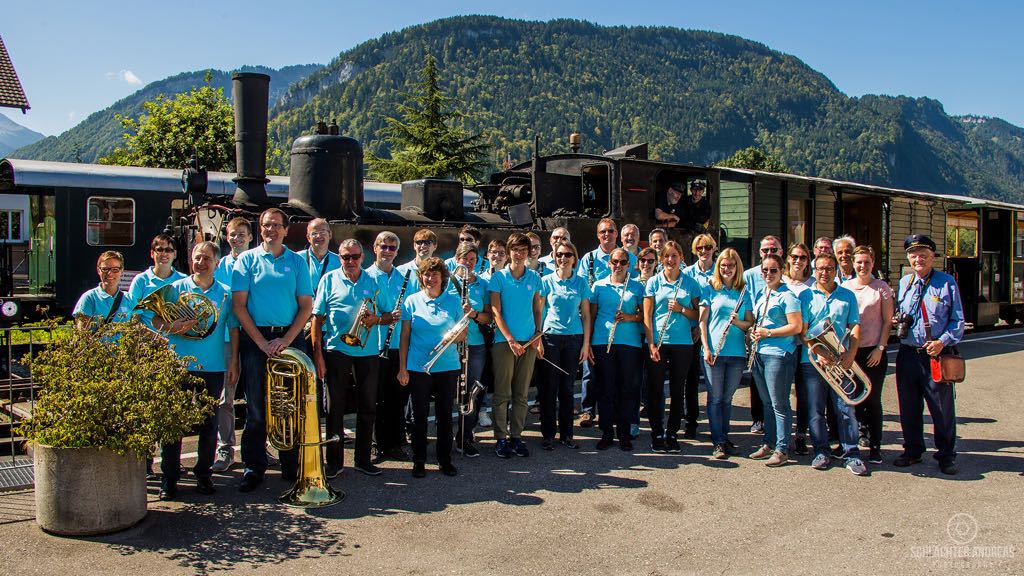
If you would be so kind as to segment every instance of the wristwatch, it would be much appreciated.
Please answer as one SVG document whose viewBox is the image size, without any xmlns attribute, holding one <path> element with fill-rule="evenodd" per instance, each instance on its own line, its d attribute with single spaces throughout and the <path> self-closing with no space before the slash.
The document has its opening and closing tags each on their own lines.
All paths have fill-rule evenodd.
<svg viewBox="0 0 1024 576">
<path fill-rule="evenodd" d="M 886 345 L 884 344 L 879 344 L 876 348 L 880 351 L 885 351 L 886 349 Z"/>
</svg>

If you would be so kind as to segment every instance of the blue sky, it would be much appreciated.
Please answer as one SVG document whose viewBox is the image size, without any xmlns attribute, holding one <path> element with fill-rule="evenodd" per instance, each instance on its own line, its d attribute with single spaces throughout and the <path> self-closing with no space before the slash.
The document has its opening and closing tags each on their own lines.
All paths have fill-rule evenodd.
<svg viewBox="0 0 1024 576">
<path fill-rule="evenodd" d="M 1024 19 L 1024 3 L 1008 1 L 977 2 L 872 0 L 853 2 L 742 1 L 606 2 L 511 0 L 500 2 L 346 0 L 342 1 L 184 0 L 171 2 L 133 1 L 40 1 L 7 3 L 0 7 L 0 31 L 33 108 L 26 114 L 5 108 L 4 113 L 17 122 L 45 134 L 58 134 L 148 83 L 180 72 L 207 68 L 230 69 L 249 63 L 275 67 L 303 63 L 327 63 L 342 51 L 387 32 L 444 17 L 462 14 L 490 14 L 533 21 L 575 17 L 606 25 L 664 25 L 739 35 L 797 57 L 827 76 L 847 95 L 877 94 L 927 96 L 942 101 L 948 113 L 996 116 L 1024 127 L 1022 100 L 1024 48 L 1019 29 Z"/>
</svg>

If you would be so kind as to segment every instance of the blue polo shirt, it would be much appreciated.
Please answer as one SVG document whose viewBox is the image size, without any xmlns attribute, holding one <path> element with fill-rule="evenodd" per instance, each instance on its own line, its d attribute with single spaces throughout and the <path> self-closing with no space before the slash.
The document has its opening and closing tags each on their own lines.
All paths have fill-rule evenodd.
<svg viewBox="0 0 1024 576">
<path fill-rule="evenodd" d="M 736 308 L 742 291 L 723 287 L 721 290 L 715 290 L 710 284 L 703 288 L 701 306 L 709 308 L 708 333 L 710 351 L 724 357 L 746 357 L 745 333 L 738 327 L 731 324 L 730 319 L 733 310 L 737 310 L 737 317 L 742 320 L 751 308 L 751 304 L 748 291 L 744 290 L 742 294 L 742 303 Z M 717 348 L 723 333 L 727 328 L 729 331 L 721 350 Z"/>
<path fill-rule="evenodd" d="M 214 272 L 214 279 L 226 285 L 230 288 L 232 280 L 232 275 L 234 264 L 237 258 L 229 252 L 219 259 L 218 265 Z"/>
<path fill-rule="evenodd" d="M 837 285 L 834 291 L 827 295 L 816 285 L 802 291 L 800 297 L 804 322 L 808 324 L 809 331 L 817 327 L 826 319 L 831 319 L 837 335 L 845 347 L 849 349 L 849 344 L 846 339 L 848 333 L 851 328 L 859 323 L 859 311 L 856 296 L 851 290 Z M 807 347 L 804 346 L 801 355 L 801 363 L 810 363 Z"/>
<path fill-rule="evenodd" d="M 924 281 L 912 273 L 900 279 L 898 295 L 899 310 L 915 319 L 907 338 L 903 339 L 900 343 L 915 347 L 923 347 L 926 341 L 938 339 L 947 347 L 959 343 L 964 334 L 964 316 L 959 288 L 951 275 L 940 271 L 934 271 L 926 287 Z M 930 324 L 931 334 L 926 336 L 923 316 L 920 307 L 921 300 L 925 304 Z M 923 286 L 924 290 L 922 297 L 918 298 Z"/>
<path fill-rule="evenodd" d="M 597 308 L 594 320 L 594 327 L 591 340 L 593 346 L 599 346 L 603 351 L 607 345 L 609 333 L 614 322 L 615 313 L 619 308 L 620 300 L 622 304 L 621 309 L 625 314 L 642 314 L 642 306 L 645 288 L 639 281 L 629 280 L 623 293 L 623 285 L 612 285 L 608 277 L 594 284 L 591 303 L 596 304 Z M 621 344 L 636 347 L 641 347 L 641 334 L 643 330 L 643 322 L 620 322 L 616 330 L 614 344 Z"/>
<path fill-rule="evenodd" d="M 517 342 L 525 342 L 533 337 L 537 328 L 534 322 L 533 309 L 533 297 L 541 291 L 541 278 L 534 271 L 526 269 L 519 279 L 514 278 L 509 267 L 493 274 L 488 284 L 489 293 L 496 293 L 500 295 L 502 317 L 513 337 Z M 495 330 L 495 342 L 508 342 L 501 330 Z"/>
<path fill-rule="evenodd" d="M 337 351 L 353 357 L 361 357 L 377 355 L 380 351 L 379 332 L 376 327 L 370 327 L 364 346 L 359 347 L 346 345 L 342 339 L 352 325 L 356 314 L 365 300 L 370 299 L 378 313 L 382 312 L 387 301 L 378 279 L 365 271 L 360 271 L 358 279 L 354 282 L 347 277 L 342 269 L 336 269 L 327 273 L 320 281 L 313 304 L 313 314 L 324 317 L 324 347 L 328 350 Z"/>
<path fill-rule="evenodd" d="M 714 272 L 714 261 L 711 267 L 707 272 L 701 271 L 697 263 L 685 267 L 682 271 L 683 273 L 697 281 L 702 291 L 705 287 L 709 285 L 710 280 Z"/>
<path fill-rule="evenodd" d="M 82 294 L 74 307 L 72 317 L 84 316 L 93 318 L 94 325 L 104 320 L 110 312 L 116 296 L 111 296 L 104 291 L 102 286 L 98 285 Z M 124 294 L 117 312 L 111 317 L 111 322 L 126 322 L 131 319 L 134 303 L 129 295 Z"/>
<path fill-rule="evenodd" d="M 276 258 L 261 245 L 241 254 L 236 261 L 232 275 L 232 292 L 248 292 L 247 309 L 257 327 L 289 327 L 298 313 L 298 296 L 312 296 L 309 273 L 304 260 L 285 246 L 282 255 Z"/>
<path fill-rule="evenodd" d="M 486 271 L 489 267 L 489 263 L 486 258 L 482 257 L 482 253 L 478 251 L 477 254 L 477 261 L 473 273 L 479 275 Z M 458 265 L 454 256 L 453 256 L 446 259 L 444 262 L 449 271 L 453 273 Z"/>
<path fill-rule="evenodd" d="M 313 289 L 315 295 L 321 279 L 328 273 L 334 270 L 341 268 L 341 261 L 339 255 L 328 250 L 322 260 L 318 260 L 310 248 L 308 248 L 295 253 L 305 261 L 309 270 L 310 284 Z"/>
<path fill-rule="evenodd" d="M 748 290 L 752 302 L 759 300 L 765 288 L 765 283 L 762 271 L 762 267 L 760 264 L 744 271 L 743 278 Z"/>
<path fill-rule="evenodd" d="M 702 290 L 698 282 L 691 277 L 681 272 L 675 282 L 668 282 L 663 272 L 651 277 L 647 282 L 645 289 L 645 298 L 654 298 L 654 320 L 653 327 L 655 344 L 658 344 L 658 335 L 670 316 L 668 305 L 674 294 L 679 303 L 685 307 L 693 309 L 698 305 L 702 295 Z M 693 341 L 691 333 L 692 328 L 691 321 L 681 313 L 670 313 L 674 316 L 660 344 L 692 345 Z"/>
<path fill-rule="evenodd" d="M 151 267 L 145 271 L 135 276 L 132 281 L 128 293 L 128 295 L 136 305 L 144 298 L 164 286 L 186 277 L 186 275 L 173 269 L 170 275 L 166 278 L 161 279 L 153 273 L 153 268 Z M 155 314 L 151 311 L 147 310 L 139 310 L 134 312 L 148 328 L 153 329 L 152 320 Z"/>
<path fill-rule="evenodd" d="M 180 357 L 191 356 L 196 359 L 189 364 L 189 370 L 209 372 L 223 372 L 226 368 L 226 358 L 229 353 L 229 330 L 238 327 L 238 322 L 232 310 L 232 294 L 227 285 L 215 280 L 208 290 L 204 290 L 195 283 L 192 277 L 186 277 L 173 283 L 171 292 L 174 299 L 187 292 L 201 294 L 209 299 L 217 309 L 218 320 L 215 330 L 209 335 L 201 340 L 191 339 L 180 335 L 172 334 L 167 335 L 169 342 Z"/>
<path fill-rule="evenodd" d="M 755 319 L 759 325 L 772 330 L 782 328 L 788 325 L 787 314 L 802 311 L 800 302 L 786 284 L 780 284 L 780 286 L 769 294 L 762 294 L 753 304 Z M 788 353 L 793 353 L 796 348 L 796 336 L 777 336 L 769 338 L 763 338 L 758 341 L 757 352 L 768 356 L 782 356 Z"/>
<path fill-rule="evenodd" d="M 488 282 L 477 275 L 472 283 L 470 283 L 468 297 L 471 308 L 478 312 L 483 311 L 484 305 L 490 303 L 490 294 L 488 290 Z M 483 345 L 484 341 L 482 333 L 480 332 L 479 323 L 471 319 L 468 330 L 467 343 L 472 346 Z M 450 279 L 448 286 L 448 290 L 460 299 L 460 311 L 462 294 L 459 287 L 462 283 L 462 279 L 457 279 L 459 286 L 456 285 L 455 279 Z"/>
<path fill-rule="evenodd" d="M 584 333 L 580 308 L 582 302 L 589 306 L 591 291 L 586 280 L 578 275 L 573 274 L 567 279 L 562 279 L 555 273 L 551 273 L 542 278 L 542 295 L 545 299 L 545 314 L 543 326 L 543 330 L 546 334 L 559 335 L 580 335 Z"/>
<path fill-rule="evenodd" d="M 549 254 L 550 255 L 543 256 L 538 259 L 539 263 L 543 265 L 545 272 L 545 276 L 556 271 L 557 267 L 553 257 Z"/>
<path fill-rule="evenodd" d="M 587 253 L 581 258 L 577 268 L 577 274 L 587 280 L 589 285 L 591 275 L 589 271 L 593 268 L 593 277 L 595 281 L 603 279 L 609 276 L 611 272 L 610 265 L 611 253 L 605 253 L 600 246 Z M 629 267 L 627 271 L 627 275 L 631 275 L 633 270 L 637 269 L 638 257 L 632 253 L 627 252 L 629 259 Z"/>
<path fill-rule="evenodd" d="M 399 271 L 397 267 L 392 266 L 390 273 L 385 273 L 374 263 L 364 271 L 375 279 L 380 286 L 382 293 L 382 307 L 378 314 L 395 311 L 396 307 L 396 302 L 405 280 L 404 272 Z M 397 350 L 400 344 L 401 330 L 401 319 L 395 325 L 389 345 L 389 349 Z M 389 326 L 379 325 L 375 329 L 378 333 L 378 341 L 382 351 Z M 409 283 L 411 284 L 416 274 L 413 270 L 409 275 Z M 407 286 L 403 298 L 411 294 Z M 397 311 L 401 312 L 400 303 Z"/>
<path fill-rule="evenodd" d="M 410 322 L 410 333 L 406 369 L 415 372 L 425 372 L 423 366 L 429 361 L 431 351 L 442 339 L 444 334 L 457 323 L 463 315 L 459 298 L 450 291 L 444 291 L 435 299 L 430 299 L 426 293 L 421 290 L 407 297 L 403 305 L 403 322 Z M 461 366 L 456 344 L 451 344 L 431 368 L 431 373 L 459 370 Z"/>
</svg>

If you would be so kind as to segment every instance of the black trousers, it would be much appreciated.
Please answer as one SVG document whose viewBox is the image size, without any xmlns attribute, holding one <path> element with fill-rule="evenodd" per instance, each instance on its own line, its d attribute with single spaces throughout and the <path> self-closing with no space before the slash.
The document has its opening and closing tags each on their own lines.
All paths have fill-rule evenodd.
<svg viewBox="0 0 1024 576">
<path fill-rule="evenodd" d="M 598 368 L 595 378 L 592 382 L 598 396 L 598 404 L 599 426 L 602 432 L 602 437 L 610 439 L 617 437 L 621 440 L 630 440 L 631 436 L 632 415 L 636 412 L 635 398 L 637 397 L 636 389 L 640 383 L 639 375 L 643 365 L 643 348 L 613 343 L 610 354 L 605 346 L 600 346 L 594 349 L 595 363 Z"/>
<path fill-rule="evenodd" d="M 576 373 L 579 365 L 579 357 L 583 342 L 583 335 L 543 335 L 545 358 L 562 368 L 571 375 L 564 374 L 546 362 L 542 361 L 536 364 L 535 374 L 539 374 L 538 390 L 540 396 L 542 436 L 546 439 L 554 439 L 556 432 L 563 441 L 573 439 L 573 430 L 574 386 Z"/>
<path fill-rule="evenodd" d="M 896 380 L 899 403 L 901 427 L 904 439 L 904 450 L 909 456 L 920 457 L 925 451 L 923 431 L 923 408 L 926 403 L 933 421 L 934 429 L 934 438 L 937 452 L 933 457 L 940 462 L 955 460 L 956 421 L 955 408 L 955 385 L 934 382 L 931 377 L 929 356 L 925 352 L 906 345 L 901 345 L 896 359 Z"/>
<path fill-rule="evenodd" d="M 389 350 L 389 357 L 379 359 L 376 407 L 375 432 L 378 452 L 383 453 L 406 444 L 405 425 L 405 409 L 409 399 L 409 389 L 400 385 L 397 380 L 397 375 L 399 368 L 399 349 Z"/>
<path fill-rule="evenodd" d="M 686 422 L 685 426 L 687 431 L 696 431 L 699 419 L 699 400 L 698 396 L 700 377 L 703 370 L 702 349 L 702 345 L 696 344 L 692 346 L 692 355 L 686 378 L 685 389 L 685 406 L 684 418 Z"/>
<path fill-rule="evenodd" d="M 354 373 L 356 397 L 356 421 L 355 460 L 357 464 L 369 464 L 377 401 L 378 368 L 379 358 L 375 355 L 356 357 L 332 350 L 326 350 L 325 359 L 327 374 L 327 395 L 324 401 L 327 437 L 342 436 L 347 392 L 351 377 Z M 344 460 L 344 450 L 343 443 L 339 441 L 326 444 L 326 461 L 328 465 L 342 467 Z"/>
<path fill-rule="evenodd" d="M 648 375 L 647 412 L 653 438 L 668 437 L 674 438 L 680 427 L 684 409 L 684 392 L 685 382 L 693 356 L 693 345 L 667 344 L 660 348 L 660 362 L 654 362 L 648 355 L 646 361 Z M 667 426 L 663 422 L 665 404 L 664 385 L 667 374 L 669 382 L 669 395 L 671 401 Z"/>
<path fill-rule="evenodd" d="M 192 470 L 194 475 L 198 478 L 212 476 L 211 467 L 214 460 L 217 444 L 217 417 L 215 409 L 214 414 L 203 420 L 198 429 L 198 453 L 196 463 Z M 177 442 L 161 445 L 161 461 L 162 484 L 164 488 L 175 485 L 180 478 L 180 459 L 182 442 L 180 438 Z M 223 390 L 224 380 L 224 372 L 212 372 L 190 371 L 192 375 L 197 376 L 203 380 L 202 389 L 215 398 L 220 398 Z"/>
<path fill-rule="evenodd" d="M 867 359 L 875 347 L 859 348 L 856 358 L 857 363 L 867 375 L 872 386 L 872 391 L 864 401 L 855 407 L 855 414 L 861 429 L 861 435 L 868 437 L 870 448 L 880 448 L 882 437 L 883 418 L 882 397 L 882 392 L 888 365 L 887 355 L 883 353 L 882 359 L 876 367 L 867 366 Z"/>
<path fill-rule="evenodd" d="M 431 396 L 435 399 L 434 409 L 437 434 L 436 448 L 438 463 L 442 465 L 451 463 L 453 440 L 452 430 L 453 422 L 452 418 L 454 397 L 459 370 L 430 373 L 409 371 L 409 384 L 414 416 L 414 425 L 412 437 L 413 463 L 426 463 L 428 418 Z"/>
<path fill-rule="evenodd" d="M 753 423 L 764 422 L 764 405 L 756 386 L 751 372 L 744 372 L 741 381 L 741 385 L 745 385 L 749 388 L 751 421 Z"/>
<path fill-rule="evenodd" d="M 802 370 L 798 367 L 795 373 L 796 419 L 796 435 L 803 436 L 807 435 L 809 426 L 810 410 L 809 404 L 807 400 L 807 390 L 803 383 L 804 379 Z M 794 353 L 798 358 L 802 356 L 803 346 L 797 346 Z"/>
</svg>

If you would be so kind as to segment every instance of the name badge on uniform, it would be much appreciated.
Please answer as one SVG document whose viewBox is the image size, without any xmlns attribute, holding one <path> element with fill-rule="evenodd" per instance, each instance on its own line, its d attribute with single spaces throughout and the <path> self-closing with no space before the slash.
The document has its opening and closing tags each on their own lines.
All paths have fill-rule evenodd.
<svg viewBox="0 0 1024 576">
<path fill-rule="evenodd" d="M 935 295 L 929 297 L 933 302 L 937 303 L 941 302 L 941 298 L 938 296 L 933 296 Z"/>
</svg>

